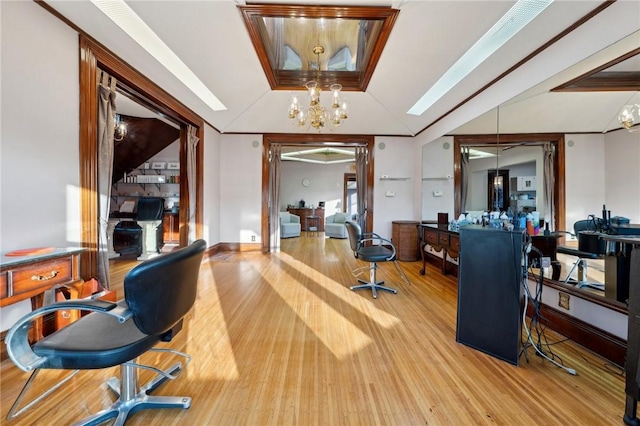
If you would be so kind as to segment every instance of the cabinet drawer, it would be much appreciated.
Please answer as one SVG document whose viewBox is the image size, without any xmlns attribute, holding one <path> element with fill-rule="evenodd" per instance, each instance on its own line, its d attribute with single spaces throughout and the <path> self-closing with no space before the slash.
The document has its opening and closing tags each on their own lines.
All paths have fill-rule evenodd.
<svg viewBox="0 0 640 426">
<path fill-rule="evenodd" d="M 3 272 L 2 277 L 2 298 L 14 296 L 32 291 L 42 287 L 49 287 L 71 281 L 73 276 L 72 258 L 65 258 L 63 259 L 55 259 L 34 265 L 29 265 L 19 266 L 11 270 Z"/>
<path fill-rule="evenodd" d="M 437 243 L 437 232 L 438 231 L 425 229 L 423 235 L 424 239 L 427 244 L 433 245 Z"/>
</svg>

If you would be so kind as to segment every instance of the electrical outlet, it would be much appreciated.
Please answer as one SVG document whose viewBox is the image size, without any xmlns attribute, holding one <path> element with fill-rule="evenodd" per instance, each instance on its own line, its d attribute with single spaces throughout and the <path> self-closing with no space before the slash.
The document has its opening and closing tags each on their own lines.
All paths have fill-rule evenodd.
<svg viewBox="0 0 640 426">
<path fill-rule="evenodd" d="M 255 242 L 256 241 L 256 237 L 257 236 L 253 235 L 251 237 L 251 242 Z"/>
<path fill-rule="evenodd" d="M 570 299 L 570 295 L 566 293 L 561 292 L 557 293 L 559 294 L 558 306 L 567 310 L 570 310 L 570 302 L 569 304 Z"/>
</svg>

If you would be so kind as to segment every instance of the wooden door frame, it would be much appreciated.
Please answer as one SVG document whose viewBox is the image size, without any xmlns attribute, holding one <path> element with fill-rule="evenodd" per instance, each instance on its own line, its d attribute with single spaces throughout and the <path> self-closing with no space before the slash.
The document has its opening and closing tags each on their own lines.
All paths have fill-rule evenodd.
<svg viewBox="0 0 640 426">
<path fill-rule="evenodd" d="M 348 182 L 355 181 L 356 181 L 356 173 L 344 173 L 343 184 L 343 212 L 346 213 L 346 208 L 348 200 L 347 188 Z"/>
<path fill-rule="evenodd" d="M 82 255 L 81 266 L 82 278 L 97 277 L 97 254 L 99 241 L 98 216 L 98 186 L 97 124 L 98 96 L 97 73 L 99 68 L 107 72 L 118 80 L 118 87 L 150 109 L 168 117 L 180 125 L 180 164 L 187 164 L 187 124 L 194 126 L 197 131 L 196 135 L 200 140 L 196 149 L 196 237 L 201 238 L 203 231 L 202 223 L 203 213 L 202 203 L 203 195 L 203 119 L 107 49 L 86 35 L 80 34 L 80 110 L 79 121 L 80 133 L 79 162 L 81 197 L 80 203 L 81 245 L 89 250 Z M 180 167 L 180 245 L 187 245 L 189 220 L 188 215 L 189 197 L 186 167 Z"/>
<path fill-rule="evenodd" d="M 367 201 L 366 232 L 372 232 L 373 226 L 374 196 L 374 149 L 375 137 L 370 135 L 336 135 L 314 134 L 263 134 L 262 183 L 261 242 L 262 252 L 266 253 L 270 252 L 270 238 L 271 234 L 269 220 L 269 178 L 270 170 L 269 153 L 272 144 L 278 144 L 284 146 L 297 146 L 301 145 L 314 146 L 349 147 L 367 147 L 368 151 L 367 164 L 367 192 L 366 197 Z"/>
</svg>

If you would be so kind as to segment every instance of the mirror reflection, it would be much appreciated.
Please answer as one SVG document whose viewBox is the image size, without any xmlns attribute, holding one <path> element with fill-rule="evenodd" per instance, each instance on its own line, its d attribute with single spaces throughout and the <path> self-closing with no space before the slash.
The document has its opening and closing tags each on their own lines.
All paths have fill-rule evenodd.
<svg viewBox="0 0 640 426">
<path fill-rule="evenodd" d="M 423 146 L 422 220 L 435 220 L 439 212 L 449 213 L 449 221 L 459 218 L 461 212 L 467 213 L 465 218 L 472 222 L 481 218 L 484 212 L 502 211 L 514 218 L 538 215 L 537 231 L 532 237 L 533 245 L 544 253 L 545 265 L 534 265 L 532 272 L 537 274 L 542 266 L 545 276 L 558 286 L 603 302 L 624 307 L 628 296 L 628 278 L 625 267 L 625 248 L 614 242 L 606 242 L 608 236 L 640 234 L 640 211 L 638 207 L 637 186 L 626 183 L 637 173 L 637 169 L 626 158 L 640 152 L 636 137 L 622 129 L 608 134 L 517 134 L 500 135 L 500 145 L 496 146 L 496 135 L 483 135 L 446 137 Z M 553 144 L 554 171 L 553 197 L 545 196 L 546 186 L 543 144 Z M 463 198 L 463 176 L 466 168 L 468 177 L 466 196 Z M 468 164 L 463 166 L 464 152 L 468 152 Z"/>
</svg>

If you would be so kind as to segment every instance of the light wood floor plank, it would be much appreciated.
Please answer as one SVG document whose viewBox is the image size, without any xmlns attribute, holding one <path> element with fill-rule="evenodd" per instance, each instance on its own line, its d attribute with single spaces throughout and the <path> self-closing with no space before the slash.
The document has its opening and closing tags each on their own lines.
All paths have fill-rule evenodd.
<svg viewBox="0 0 640 426">
<path fill-rule="evenodd" d="M 155 393 L 161 395 L 190 395 L 194 400 L 189 410 L 154 410 L 135 413 L 128 425 L 407 425 L 496 424 L 501 425 L 622 424 L 624 401 L 624 378 L 620 369 L 568 340 L 552 347 L 566 365 L 579 371 L 574 377 L 528 350 L 529 362 L 522 357 L 517 367 L 455 342 L 457 283 L 451 276 L 442 276 L 437 268 L 427 264 L 427 275 L 419 276 L 420 262 L 400 262 L 412 285 L 404 284 L 391 264 L 381 264 L 378 273 L 398 294 L 380 292 L 376 301 L 368 290 L 352 291 L 348 288 L 357 282 L 350 272 L 362 264 L 349 252 L 348 241 L 304 236 L 282 241 L 283 252 L 270 255 L 254 253 L 222 253 L 203 262 L 198 297 L 181 333 L 168 346 L 192 354 L 192 365 L 175 381 L 163 384 Z M 118 371 L 114 369 L 82 372 L 40 405 L 9 424 L 68 424 L 109 404 L 114 398 L 103 382 Z M 1 366 L 1 411 L 4 418 L 27 376 L 6 360 Z M 120 260 L 112 262 L 112 285 L 121 297 L 124 274 L 134 263 Z M 61 375 L 57 371 L 43 371 L 36 388 L 43 389 Z M 144 362 L 166 366 L 173 362 L 164 355 L 148 354 L 140 358 Z M 551 342 L 563 337 L 546 331 Z"/>
</svg>

